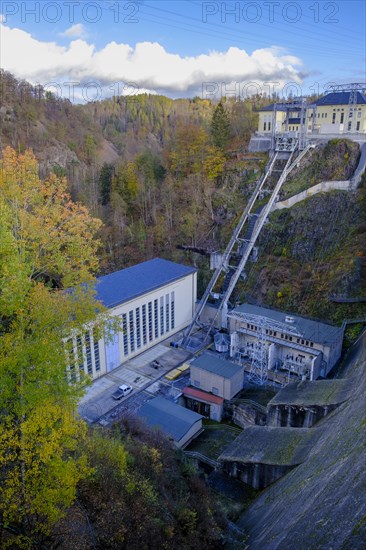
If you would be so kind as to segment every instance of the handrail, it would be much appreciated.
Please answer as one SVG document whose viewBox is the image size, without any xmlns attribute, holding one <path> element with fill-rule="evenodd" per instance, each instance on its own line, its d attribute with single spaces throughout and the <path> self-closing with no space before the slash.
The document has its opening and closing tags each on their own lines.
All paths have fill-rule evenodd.
<svg viewBox="0 0 366 550">
<path fill-rule="evenodd" d="M 183 451 L 187 456 L 192 458 L 196 458 L 208 464 L 213 466 L 215 468 L 219 467 L 219 462 L 206 456 L 201 453 L 194 451 Z"/>
<path fill-rule="evenodd" d="M 238 398 L 233 400 L 233 404 L 239 403 L 240 404 L 248 404 L 259 410 L 264 413 L 267 413 L 267 408 L 264 406 L 252 400 L 248 399 L 242 399 Z"/>
</svg>

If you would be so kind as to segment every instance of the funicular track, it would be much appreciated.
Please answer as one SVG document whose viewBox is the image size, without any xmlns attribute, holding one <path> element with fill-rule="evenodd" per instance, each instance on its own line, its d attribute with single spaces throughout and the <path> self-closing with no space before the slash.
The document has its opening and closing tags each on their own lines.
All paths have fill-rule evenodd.
<svg viewBox="0 0 366 550">
<path fill-rule="evenodd" d="M 263 174 L 259 179 L 254 191 L 247 204 L 224 252 L 198 305 L 191 324 L 188 328 L 181 342 L 181 346 L 188 349 L 191 347 L 190 342 L 194 331 L 204 328 L 206 333 L 202 346 L 203 346 L 211 332 L 220 314 L 225 313 L 222 317 L 222 326 L 226 328 L 226 313 L 230 297 L 249 259 L 259 235 L 278 195 L 281 188 L 290 172 L 297 166 L 302 159 L 314 145 L 308 145 L 300 152 L 298 140 L 293 140 L 290 149 L 283 148 L 281 143 L 273 153 L 270 158 Z M 224 275 L 224 282 L 221 289 L 215 315 L 209 324 L 204 325 L 200 320 L 201 314 L 221 275 Z M 265 205 L 259 209 L 255 207 L 256 200 L 265 189 L 264 185 L 270 176 L 277 181 L 269 194 L 269 198 Z M 246 233 L 241 237 L 244 226 L 248 221 L 249 223 Z"/>
</svg>

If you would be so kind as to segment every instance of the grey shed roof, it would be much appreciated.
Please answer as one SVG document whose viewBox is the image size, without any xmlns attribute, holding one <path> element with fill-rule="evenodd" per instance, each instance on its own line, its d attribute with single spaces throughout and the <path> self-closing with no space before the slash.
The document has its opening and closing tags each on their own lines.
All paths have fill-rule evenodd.
<svg viewBox="0 0 366 550">
<path fill-rule="evenodd" d="M 219 461 L 226 462 L 251 463 L 287 466 L 292 466 L 302 463 L 306 459 L 322 432 L 319 428 L 299 428 L 256 426 L 250 426 L 245 428 L 237 438 L 230 444 L 225 449 L 219 457 Z"/>
<path fill-rule="evenodd" d="M 268 407 L 280 405 L 317 406 L 337 405 L 349 399 L 352 392 L 352 386 L 355 380 L 351 379 L 343 379 L 307 381 L 296 382 L 289 384 L 280 390 L 268 404 Z"/>
<path fill-rule="evenodd" d="M 269 308 L 248 304 L 243 304 L 232 311 L 235 312 L 247 313 L 253 315 L 266 317 L 281 323 L 290 328 L 292 327 L 297 329 L 303 338 L 319 343 L 326 344 L 336 343 L 342 336 L 343 332 L 342 328 L 296 315 Z M 290 316 L 294 318 L 294 323 L 286 323 L 286 317 Z"/>
<path fill-rule="evenodd" d="M 198 271 L 194 268 L 179 264 L 160 258 L 155 258 L 122 270 L 98 278 L 96 285 L 96 299 L 102 302 L 105 307 L 111 308 L 166 285 Z"/>
<path fill-rule="evenodd" d="M 151 427 L 157 427 L 161 428 L 163 432 L 172 437 L 174 441 L 179 442 L 191 428 L 195 424 L 202 418 L 202 416 L 192 411 L 165 399 L 161 397 L 157 397 L 144 404 L 138 411 L 138 415 L 146 420 L 146 423 Z"/>
<path fill-rule="evenodd" d="M 208 353 L 204 353 L 198 358 L 191 362 L 191 367 L 197 367 L 207 371 L 221 376 L 225 378 L 230 379 L 238 373 L 238 372 L 243 371 L 243 367 L 226 360 L 220 358 Z"/>
</svg>

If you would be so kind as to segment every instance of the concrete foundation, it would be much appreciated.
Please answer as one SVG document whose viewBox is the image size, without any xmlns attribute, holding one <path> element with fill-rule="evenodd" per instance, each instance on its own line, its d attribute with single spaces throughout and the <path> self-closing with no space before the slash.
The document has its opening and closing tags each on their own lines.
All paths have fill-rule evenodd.
<svg viewBox="0 0 366 550">
<path fill-rule="evenodd" d="M 309 428 L 336 408 L 337 408 L 337 405 L 316 406 L 306 407 L 294 405 L 269 405 L 268 408 L 267 425 L 274 427 L 292 427 Z"/>
</svg>

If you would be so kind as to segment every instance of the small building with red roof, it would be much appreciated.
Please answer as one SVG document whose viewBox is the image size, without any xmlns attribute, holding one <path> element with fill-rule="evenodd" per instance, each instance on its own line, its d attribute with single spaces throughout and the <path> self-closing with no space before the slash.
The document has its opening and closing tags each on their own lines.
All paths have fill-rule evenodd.
<svg viewBox="0 0 366 550">
<path fill-rule="evenodd" d="M 230 400 L 243 388 L 244 378 L 244 368 L 240 365 L 235 364 L 209 352 L 206 352 L 190 363 L 190 386 L 183 389 L 187 408 L 213 420 L 219 421 L 222 420 L 224 400 Z"/>
</svg>

